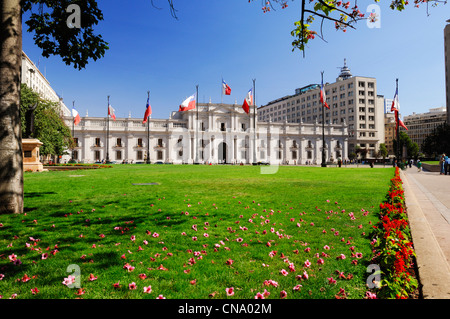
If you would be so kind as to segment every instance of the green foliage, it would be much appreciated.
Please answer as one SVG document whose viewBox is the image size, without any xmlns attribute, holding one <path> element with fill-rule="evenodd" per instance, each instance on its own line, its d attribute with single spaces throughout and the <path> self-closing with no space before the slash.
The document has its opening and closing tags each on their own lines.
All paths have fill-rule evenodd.
<svg viewBox="0 0 450 319">
<path fill-rule="evenodd" d="M 38 106 L 35 110 L 34 131 L 33 137 L 39 139 L 43 144 L 40 149 L 40 153 L 43 155 L 63 155 L 66 149 L 71 148 L 73 141 L 71 135 L 71 131 L 59 114 L 59 106 L 57 102 L 52 102 L 47 100 L 41 99 L 37 93 L 33 91 L 24 84 L 21 84 L 21 108 L 20 112 L 22 128 L 22 135 L 25 135 L 26 123 L 25 115 L 27 107 L 38 102 Z"/>
<path fill-rule="evenodd" d="M 431 134 L 427 136 L 422 144 L 421 148 L 423 152 L 427 154 L 428 156 L 432 156 L 436 157 L 440 154 L 450 154 L 450 124 L 445 123 L 435 128 Z"/>
<path fill-rule="evenodd" d="M 355 28 L 358 21 L 369 19 L 369 22 L 375 22 L 379 17 L 372 13 L 368 16 L 359 9 L 357 0 L 301 0 L 301 15 L 300 20 L 294 23 L 295 28 L 290 34 L 295 38 L 292 43 L 293 51 L 297 49 L 304 52 L 308 42 L 318 36 L 323 39 L 323 30 L 324 22 L 334 22 L 334 29 L 346 32 L 348 28 Z M 434 6 L 440 3 L 447 3 L 440 0 L 431 0 L 427 1 L 423 0 L 410 1 L 404 0 L 391 0 L 389 7 L 391 10 L 403 11 L 408 4 L 418 7 L 422 4 L 431 4 Z M 273 8 L 274 4 L 278 4 L 281 8 L 286 8 L 288 0 L 273 0 L 269 1 L 262 1 L 262 6 L 263 12 L 269 12 L 271 7 Z M 317 17 L 321 25 L 318 30 L 313 30 L 312 26 Z M 373 3 L 379 3 L 379 0 L 373 0 Z"/>
<path fill-rule="evenodd" d="M 410 157 L 417 158 L 419 154 L 419 148 L 417 144 L 418 143 L 412 142 L 412 141 L 410 137 L 405 132 L 401 131 L 399 133 L 400 147 L 405 146 L 407 151 L 407 156 Z M 397 140 L 395 139 L 393 141 L 393 145 L 395 151 L 397 148 Z M 402 152 L 401 148 L 399 152 Z"/>
<path fill-rule="evenodd" d="M 387 157 L 388 153 L 388 151 L 385 143 L 380 143 L 379 147 L 379 151 L 378 152 L 379 156 L 383 158 L 384 160 Z"/>
<path fill-rule="evenodd" d="M 99 21 L 103 20 L 103 15 L 97 6 L 97 1 L 93 0 L 61 0 L 57 1 L 43 0 L 22 0 L 22 12 L 32 11 L 31 15 L 25 23 L 28 27 L 28 32 L 33 32 L 35 44 L 43 50 L 42 56 L 58 55 L 61 56 L 63 61 L 68 65 L 72 64 L 74 68 L 81 69 L 85 68 L 90 58 L 96 60 L 103 57 L 108 47 L 108 43 L 103 40 L 101 35 L 94 34 L 94 27 Z M 69 28 L 66 22 L 72 12 L 65 12 L 70 4 L 76 4 L 80 7 L 81 24 L 81 28 Z M 32 9 L 37 6 L 41 7 L 36 14 Z"/>
</svg>

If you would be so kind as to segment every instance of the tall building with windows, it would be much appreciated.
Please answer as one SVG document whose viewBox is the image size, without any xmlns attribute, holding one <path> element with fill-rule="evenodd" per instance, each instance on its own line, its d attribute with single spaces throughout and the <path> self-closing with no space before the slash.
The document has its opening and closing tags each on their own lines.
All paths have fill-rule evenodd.
<svg viewBox="0 0 450 319">
<path fill-rule="evenodd" d="M 44 99 L 59 103 L 60 110 L 61 116 L 70 116 L 71 112 L 51 86 L 50 83 L 35 64 L 31 61 L 29 57 L 22 51 L 22 60 L 21 79 L 21 83 L 25 84 L 35 92 L 36 92 Z"/>
<path fill-rule="evenodd" d="M 420 148 L 423 142 L 428 135 L 431 134 L 436 127 L 445 123 L 448 115 L 445 107 L 438 108 L 433 108 L 429 109 L 429 112 L 423 113 L 418 114 L 414 113 L 403 118 L 403 123 L 407 126 L 408 130 L 407 132 L 402 128 L 403 131 L 406 132 L 412 141 L 418 144 L 419 148 Z"/>
<path fill-rule="evenodd" d="M 357 145 L 367 150 L 367 157 L 373 158 L 378 151 L 380 143 L 384 143 L 384 107 L 385 101 L 383 97 L 377 95 L 377 86 L 376 79 L 371 77 L 353 76 L 345 61 L 336 82 L 324 84 L 326 101 L 330 109 L 324 108 L 324 119 L 322 119 L 322 105 L 320 101 L 320 84 L 312 84 L 295 90 L 295 94 L 276 99 L 258 108 L 258 120 L 273 123 L 320 123 L 324 120 L 326 125 L 339 124 L 348 126 L 348 133 L 349 153 L 353 152 Z"/>
<path fill-rule="evenodd" d="M 450 125 L 450 19 L 445 22 L 449 23 L 445 26 L 444 31 L 445 62 L 445 66 L 446 86 L 446 99 L 447 119 L 447 123 L 449 123 Z"/>
</svg>

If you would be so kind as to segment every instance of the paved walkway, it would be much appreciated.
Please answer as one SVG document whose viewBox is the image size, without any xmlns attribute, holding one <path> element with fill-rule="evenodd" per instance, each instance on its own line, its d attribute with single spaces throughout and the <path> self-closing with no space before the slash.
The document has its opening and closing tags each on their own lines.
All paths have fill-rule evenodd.
<svg viewBox="0 0 450 319">
<path fill-rule="evenodd" d="M 420 281 L 422 285 L 422 291 L 424 299 L 450 299 L 450 175 L 441 175 L 437 172 L 430 172 L 424 171 L 418 172 L 417 168 L 413 166 L 401 172 L 401 176 L 405 193 L 406 204 L 411 230 L 412 238 L 416 253 Z"/>
</svg>

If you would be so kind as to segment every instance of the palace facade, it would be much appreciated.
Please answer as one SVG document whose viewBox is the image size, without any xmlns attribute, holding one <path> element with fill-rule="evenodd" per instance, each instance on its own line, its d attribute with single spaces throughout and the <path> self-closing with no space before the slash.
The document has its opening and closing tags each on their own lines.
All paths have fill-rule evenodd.
<svg viewBox="0 0 450 319">
<path fill-rule="evenodd" d="M 151 119 L 149 127 L 138 118 L 119 118 L 115 120 L 96 117 L 83 117 L 72 133 L 77 146 L 72 150 L 68 150 L 69 155 L 64 155 L 61 162 L 67 162 L 72 158 L 78 162 L 92 163 L 108 160 L 113 162 L 146 163 L 148 155 L 150 163 L 193 164 L 243 164 L 262 163 L 283 165 L 318 164 L 322 163 L 322 124 L 316 123 L 260 122 L 254 114 L 255 108 L 251 107 L 249 114 L 245 113 L 241 105 L 231 104 L 199 103 L 196 109 L 180 112 L 173 112 L 168 119 Z M 339 159 L 348 159 L 348 128 L 345 122 L 337 124 L 326 124 L 324 129 L 326 162 L 335 162 Z M 73 117 L 65 116 L 66 124 L 72 129 Z"/>
</svg>

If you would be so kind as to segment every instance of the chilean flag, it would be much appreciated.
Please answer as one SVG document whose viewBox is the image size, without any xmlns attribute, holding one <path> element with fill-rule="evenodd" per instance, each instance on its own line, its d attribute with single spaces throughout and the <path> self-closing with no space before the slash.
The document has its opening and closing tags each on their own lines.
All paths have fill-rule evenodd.
<svg viewBox="0 0 450 319">
<path fill-rule="evenodd" d="M 72 108 L 72 114 L 74 122 L 75 125 L 79 124 L 79 123 L 81 120 L 80 116 L 76 109 L 74 108 Z"/>
<path fill-rule="evenodd" d="M 222 93 L 226 95 L 230 95 L 231 93 L 231 88 L 226 84 L 224 80 L 222 80 Z"/>
<path fill-rule="evenodd" d="M 244 100 L 242 107 L 247 114 L 248 114 L 250 109 L 250 105 L 253 105 L 253 96 L 252 89 L 250 89 L 247 94 L 246 98 Z"/>
<path fill-rule="evenodd" d="M 196 100 L 195 95 L 196 94 L 193 94 L 184 101 L 183 102 L 179 107 L 179 112 L 181 111 L 185 111 L 193 109 L 195 109 Z"/>
<path fill-rule="evenodd" d="M 143 124 L 145 124 L 147 122 L 148 118 L 152 113 L 151 105 L 149 103 L 149 98 L 147 99 L 146 110 L 144 116 Z"/>
<path fill-rule="evenodd" d="M 330 109 L 330 108 L 326 101 L 326 96 L 323 83 L 323 81 L 322 79 L 320 94 L 320 101 L 323 105 L 329 109 Z"/>
<path fill-rule="evenodd" d="M 398 89 L 396 89 L 396 90 L 392 104 L 391 108 L 391 112 L 398 111 L 399 107 L 398 108 L 399 103 L 398 94 Z"/>
<path fill-rule="evenodd" d="M 396 123 L 396 130 L 398 130 L 399 126 L 400 126 L 406 129 L 407 131 L 408 129 L 401 119 L 399 118 L 398 114 L 398 110 L 395 110 L 395 117 L 397 122 Z"/>
<path fill-rule="evenodd" d="M 116 121 L 115 111 L 110 104 L 108 107 L 108 115 L 112 117 L 114 121 L 115 119 Z"/>
</svg>

